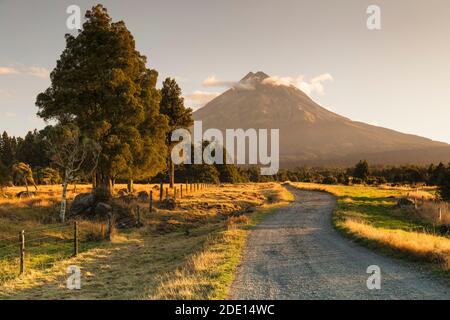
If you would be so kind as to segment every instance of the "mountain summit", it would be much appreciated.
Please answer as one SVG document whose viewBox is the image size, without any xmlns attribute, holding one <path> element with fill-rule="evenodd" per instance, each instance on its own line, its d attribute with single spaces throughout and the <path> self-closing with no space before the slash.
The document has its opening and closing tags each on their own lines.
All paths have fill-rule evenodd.
<svg viewBox="0 0 450 320">
<path fill-rule="evenodd" d="M 270 77 L 269 76 L 269 75 L 261 71 L 255 72 L 257 73 L 250 72 L 244 77 L 240 80 L 240 83 L 244 83 L 250 81 L 262 82 L 264 80 Z"/>
<path fill-rule="evenodd" d="M 307 95 L 296 87 L 283 85 L 270 80 L 270 76 L 260 71 L 255 73 L 249 72 L 240 82 L 241 86 L 233 87 L 214 99 L 194 113 L 194 120 L 203 120 L 203 128 L 232 129 L 240 128 L 271 129 L 280 129 L 280 161 L 282 166 L 291 167 L 304 164 L 313 165 L 351 165 L 361 159 L 366 159 L 372 163 L 383 164 L 426 163 L 445 161 L 450 161 L 450 146 L 444 143 L 433 141 L 429 139 L 355 121 L 334 113 L 322 107 L 316 103 Z"/>
</svg>

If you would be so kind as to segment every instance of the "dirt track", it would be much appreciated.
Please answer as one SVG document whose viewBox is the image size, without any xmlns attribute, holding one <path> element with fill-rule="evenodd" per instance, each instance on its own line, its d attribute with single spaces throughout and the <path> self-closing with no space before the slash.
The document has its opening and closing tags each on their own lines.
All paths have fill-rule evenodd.
<svg viewBox="0 0 450 320">
<path fill-rule="evenodd" d="M 331 224 L 331 216 L 336 200 L 326 193 L 289 189 L 296 197 L 296 201 L 270 216 L 255 228 L 249 236 L 247 246 L 243 254 L 243 260 L 237 271 L 236 279 L 231 288 L 230 299 L 450 299 L 450 285 L 425 271 L 421 271 L 417 265 L 404 262 L 378 255 L 344 238 L 335 231 Z M 381 269 L 381 290 L 371 290 L 367 288 L 366 281 L 370 275 L 365 272 L 370 265 L 378 265 Z"/>
</svg>

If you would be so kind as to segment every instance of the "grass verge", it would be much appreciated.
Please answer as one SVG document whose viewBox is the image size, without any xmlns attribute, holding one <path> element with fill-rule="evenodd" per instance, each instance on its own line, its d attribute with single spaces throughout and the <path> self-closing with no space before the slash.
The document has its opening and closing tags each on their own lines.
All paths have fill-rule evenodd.
<svg viewBox="0 0 450 320">
<path fill-rule="evenodd" d="M 270 192 L 267 197 L 272 203 L 261 206 L 249 215 L 244 215 L 229 218 L 225 229 L 208 238 L 202 251 L 192 256 L 187 263 L 173 272 L 162 275 L 157 286 L 143 297 L 149 299 L 192 299 L 197 300 L 226 299 L 238 265 L 241 259 L 241 255 L 249 233 L 253 227 L 278 208 L 294 200 L 294 196 L 285 189 L 280 186 Z"/>
<path fill-rule="evenodd" d="M 333 217 L 333 223 L 336 229 L 346 236 L 365 246 L 383 253 L 417 262 L 425 263 L 434 270 L 443 273 L 446 277 L 450 277 L 450 238 L 436 233 L 436 226 L 425 220 L 413 210 L 408 210 L 400 208 L 396 205 L 398 198 L 404 197 L 413 190 L 402 188 L 387 188 L 360 186 L 344 186 L 324 185 L 305 183 L 291 183 L 292 186 L 302 189 L 328 192 L 336 196 L 337 204 Z"/>
</svg>

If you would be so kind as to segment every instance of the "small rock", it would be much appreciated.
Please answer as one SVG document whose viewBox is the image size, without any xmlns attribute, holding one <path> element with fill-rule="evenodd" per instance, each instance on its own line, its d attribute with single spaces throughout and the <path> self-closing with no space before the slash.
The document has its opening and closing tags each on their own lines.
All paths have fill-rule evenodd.
<svg viewBox="0 0 450 320">
<path fill-rule="evenodd" d="M 35 198 L 36 194 L 37 193 L 33 192 L 21 191 L 23 192 L 19 192 L 16 196 L 16 197 L 21 199 L 30 198 Z"/>
</svg>

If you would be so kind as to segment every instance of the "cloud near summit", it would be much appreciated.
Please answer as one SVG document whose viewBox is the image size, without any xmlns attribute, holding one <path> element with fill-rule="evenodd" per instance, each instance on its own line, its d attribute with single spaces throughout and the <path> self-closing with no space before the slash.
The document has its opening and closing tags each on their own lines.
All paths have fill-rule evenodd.
<svg viewBox="0 0 450 320">
<path fill-rule="evenodd" d="M 301 75 L 297 77 L 281 77 L 275 76 L 264 79 L 263 83 L 274 85 L 278 85 L 293 86 L 301 90 L 308 95 L 316 94 L 323 95 L 325 92 L 323 83 L 327 81 L 331 81 L 334 79 L 330 74 L 326 73 L 317 76 L 306 82 L 304 76 Z"/>
<path fill-rule="evenodd" d="M 272 76 L 267 78 L 263 80 L 263 83 L 277 86 L 278 85 L 293 86 L 301 90 L 308 95 L 318 94 L 322 96 L 325 92 L 324 85 L 325 82 L 334 80 L 330 73 L 325 73 L 317 76 L 307 81 L 303 75 L 300 75 L 296 77 L 286 76 Z M 254 88 L 251 85 L 240 82 L 234 81 L 226 81 L 217 79 L 215 76 L 209 76 L 202 82 L 202 86 L 207 87 L 239 88 L 246 89 L 250 89 Z"/>
<path fill-rule="evenodd" d="M 296 77 L 284 76 L 286 77 L 274 76 L 263 79 L 262 83 L 270 85 L 278 86 L 282 85 L 287 86 L 293 86 L 301 90 L 306 94 L 310 96 L 316 94 L 323 95 L 325 92 L 324 83 L 328 81 L 332 81 L 333 77 L 328 73 L 327 73 L 316 76 L 308 81 L 306 81 L 304 76 L 300 75 Z M 255 88 L 251 82 L 251 81 L 235 81 L 219 80 L 216 76 L 212 75 L 203 80 L 201 86 L 207 88 L 235 88 L 251 90 Z M 195 109 L 197 109 L 203 106 L 221 94 L 220 92 L 210 92 L 198 90 L 185 96 L 188 103 Z"/>
</svg>

